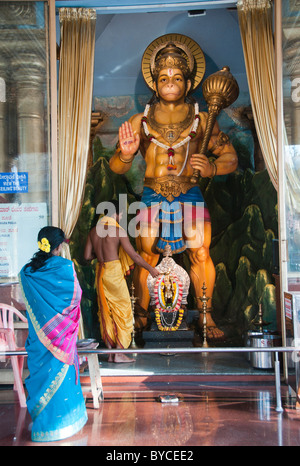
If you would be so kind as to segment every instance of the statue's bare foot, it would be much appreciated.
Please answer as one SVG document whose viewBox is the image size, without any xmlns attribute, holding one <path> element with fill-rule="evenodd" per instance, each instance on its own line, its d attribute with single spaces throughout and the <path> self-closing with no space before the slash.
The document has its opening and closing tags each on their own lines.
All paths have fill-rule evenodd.
<svg viewBox="0 0 300 466">
<path fill-rule="evenodd" d="M 214 321 L 211 316 L 211 312 L 207 312 L 206 317 L 206 337 L 208 341 L 224 341 L 225 339 L 225 335 L 223 331 L 217 327 Z M 200 314 L 199 324 L 201 328 L 202 330 L 203 328 L 203 314 Z"/>
<path fill-rule="evenodd" d="M 115 354 L 114 358 L 114 362 L 117 363 L 130 363 L 135 362 L 135 359 L 128 357 L 124 354 L 118 353 L 119 354 Z"/>
<path fill-rule="evenodd" d="M 206 336 L 208 341 L 224 341 L 225 337 L 225 335 L 223 331 L 219 329 L 215 326 L 211 326 L 206 328 Z"/>
</svg>

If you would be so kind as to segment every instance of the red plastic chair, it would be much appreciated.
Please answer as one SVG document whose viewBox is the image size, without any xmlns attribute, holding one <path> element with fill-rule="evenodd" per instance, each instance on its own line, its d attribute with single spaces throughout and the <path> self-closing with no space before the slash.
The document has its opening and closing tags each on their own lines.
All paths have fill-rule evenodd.
<svg viewBox="0 0 300 466">
<path fill-rule="evenodd" d="M 0 346 L 1 350 L 8 350 L 12 351 L 17 350 L 24 350 L 24 348 L 16 347 L 14 328 L 14 315 L 24 322 L 27 322 L 27 319 L 15 307 L 0 303 Z M 11 362 L 12 366 L 14 375 L 14 390 L 16 390 L 18 394 L 19 401 L 21 408 L 26 407 L 26 398 L 22 378 L 24 360 L 24 356 L 11 356 Z"/>
</svg>

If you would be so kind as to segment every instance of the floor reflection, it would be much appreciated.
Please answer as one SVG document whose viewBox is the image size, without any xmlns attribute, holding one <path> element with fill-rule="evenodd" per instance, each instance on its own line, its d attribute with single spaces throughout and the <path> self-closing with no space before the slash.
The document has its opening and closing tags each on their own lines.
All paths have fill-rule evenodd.
<svg viewBox="0 0 300 466">
<path fill-rule="evenodd" d="M 99 360 L 101 373 L 104 381 L 104 401 L 98 410 L 93 409 L 92 398 L 87 397 L 88 422 L 78 434 L 64 441 L 41 444 L 31 442 L 30 431 L 31 420 L 27 410 L 19 408 L 16 394 L 11 390 L 4 390 L 0 384 L 0 446 L 52 445 L 71 446 L 104 446 L 112 448 L 120 448 L 124 446 L 141 446 L 158 447 L 171 446 L 181 448 L 188 446 L 236 446 L 300 446 L 300 412 L 295 409 L 295 399 L 291 398 L 288 389 L 285 385 L 281 384 L 283 413 L 276 412 L 276 396 L 274 375 L 272 371 L 257 371 L 250 366 L 244 355 L 232 354 L 211 354 L 206 358 L 199 354 L 193 354 L 186 357 L 179 353 L 171 356 L 161 355 L 141 354 L 133 364 L 116 365 L 107 362 L 107 355 L 100 355 Z M 178 403 L 161 403 L 160 396 L 174 393 L 178 399 Z"/>
<path fill-rule="evenodd" d="M 273 388 L 230 387 L 225 385 L 217 388 L 211 386 L 190 390 L 176 391 L 178 403 L 161 403 L 158 396 L 171 392 L 165 391 L 147 390 L 127 391 L 123 393 L 111 391 L 105 392 L 105 399 L 99 410 L 93 410 L 91 400 L 87 398 L 88 420 L 86 425 L 77 435 L 63 441 L 42 444 L 30 442 L 30 429 L 31 419 L 26 409 L 19 409 L 15 396 L 10 391 L 4 401 L 4 391 L 0 389 L 0 446 L 19 446 L 50 445 L 73 446 L 104 446 L 118 448 L 125 446 L 146 446 L 157 447 L 170 446 L 179 447 L 203 445 L 216 446 L 300 446 L 300 412 L 295 409 L 293 400 L 289 397 L 285 388 L 283 388 L 283 413 L 277 413 L 275 409 L 276 402 Z"/>
</svg>

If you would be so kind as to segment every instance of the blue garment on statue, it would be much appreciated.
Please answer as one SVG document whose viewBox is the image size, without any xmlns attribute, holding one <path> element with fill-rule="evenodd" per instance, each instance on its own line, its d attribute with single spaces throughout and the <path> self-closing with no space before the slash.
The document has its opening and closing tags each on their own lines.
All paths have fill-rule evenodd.
<svg viewBox="0 0 300 466">
<path fill-rule="evenodd" d="M 160 235 L 156 247 L 159 252 L 164 252 L 166 244 L 170 245 L 173 253 L 179 253 L 185 250 L 186 246 L 183 234 L 183 222 L 185 213 L 189 207 L 190 209 L 189 215 L 194 217 L 199 214 L 203 216 L 203 220 L 210 221 L 209 213 L 199 186 L 195 186 L 185 193 L 182 193 L 172 201 L 168 201 L 162 194 L 158 194 L 152 189 L 148 187 L 144 187 L 141 202 L 145 204 L 148 209 L 159 205 L 158 221 L 160 222 L 161 226 Z"/>
<path fill-rule="evenodd" d="M 52 256 L 41 268 L 34 272 L 28 267 L 23 267 L 19 276 L 27 311 L 29 331 L 25 346 L 28 353 L 28 363 L 29 375 L 25 381 L 26 388 L 28 392 L 27 407 L 33 421 L 31 435 L 32 440 L 39 442 L 55 441 L 67 438 L 79 431 L 85 424 L 87 420 L 87 413 L 79 379 L 78 366 L 78 358 L 76 344 L 80 314 L 81 289 L 78 282 L 72 261 L 60 257 Z"/>
</svg>

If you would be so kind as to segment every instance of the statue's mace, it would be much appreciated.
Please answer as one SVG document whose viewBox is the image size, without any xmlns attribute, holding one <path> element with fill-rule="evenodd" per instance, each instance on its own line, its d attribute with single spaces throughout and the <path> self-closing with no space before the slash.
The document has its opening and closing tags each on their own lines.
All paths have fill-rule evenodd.
<svg viewBox="0 0 300 466">
<path fill-rule="evenodd" d="M 229 67 L 225 66 L 219 71 L 209 76 L 204 82 L 202 86 L 203 95 L 208 107 L 208 117 L 205 131 L 200 153 L 206 155 L 208 145 L 216 119 L 221 110 L 231 105 L 237 98 L 239 94 L 239 87 L 235 79 L 230 72 Z M 197 183 L 200 174 L 198 170 L 194 169 L 191 179 L 191 183 Z"/>
</svg>

